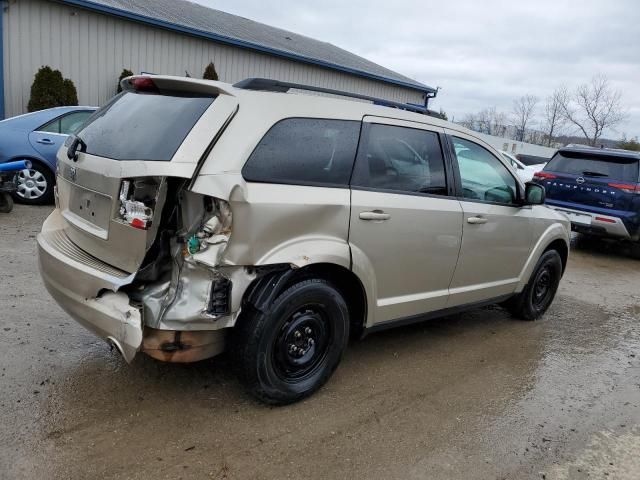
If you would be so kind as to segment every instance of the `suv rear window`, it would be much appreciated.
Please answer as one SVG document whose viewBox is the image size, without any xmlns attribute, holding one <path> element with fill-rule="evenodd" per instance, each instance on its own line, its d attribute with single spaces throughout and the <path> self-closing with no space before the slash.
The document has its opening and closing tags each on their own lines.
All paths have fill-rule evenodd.
<svg viewBox="0 0 640 480">
<path fill-rule="evenodd" d="M 170 161 L 173 156 L 192 128 L 214 100 L 214 97 L 192 96 L 177 94 L 164 95 L 130 92 L 123 92 L 97 111 L 77 134 L 87 144 L 86 153 L 117 160 Z"/>
<path fill-rule="evenodd" d="M 591 155 L 579 152 L 557 152 L 556 154 L 545 167 L 544 170 L 581 176 L 589 176 L 606 178 L 628 182 L 637 183 L 639 179 L 639 163 L 637 159 L 614 156 L 598 155 Z"/>
<path fill-rule="evenodd" d="M 291 118 L 280 121 L 269 130 L 254 150 L 241 171 L 246 181 L 338 187 L 348 186 L 357 148 L 361 122 L 355 121 L 319 119 L 309 118 Z"/>
</svg>

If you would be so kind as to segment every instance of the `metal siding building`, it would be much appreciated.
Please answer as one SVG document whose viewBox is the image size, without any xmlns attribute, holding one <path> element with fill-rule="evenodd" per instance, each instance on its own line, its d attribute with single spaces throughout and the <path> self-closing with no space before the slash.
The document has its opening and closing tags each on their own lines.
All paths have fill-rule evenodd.
<svg viewBox="0 0 640 480">
<path fill-rule="evenodd" d="M 49 65 L 74 82 L 81 105 L 101 105 L 116 93 L 117 77 L 125 67 L 136 73 L 147 72 L 160 74 L 201 76 L 207 63 L 213 61 L 221 81 L 233 83 L 248 77 L 262 77 L 348 91 L 400 102 L 424 105 L 427 96 L 435 94 L 433 89 L 330 44 L 180 0 L 102 0 L 98 1 L 0 0 L 1 32 L 0 119 L 25 113 L 34 76 L 40 66 Z"/>
</svg>

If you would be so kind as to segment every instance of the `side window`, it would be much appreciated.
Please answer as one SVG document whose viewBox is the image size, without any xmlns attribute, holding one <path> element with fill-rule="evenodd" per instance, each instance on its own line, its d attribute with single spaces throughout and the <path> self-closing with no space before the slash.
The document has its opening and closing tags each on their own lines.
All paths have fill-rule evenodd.
<svg viewBox="0 0 640 480">
<path fill-rule="evenodd" d="M 78 111 L 66 115 L 60 118 L 60 133 L 69 135 L 75 133 L 82 126 L 84 122 L 93 112 L 89 111 Z"/>
<path fill-rule="evenodd" d="M 352 170 L 356 152 L 360 129 L 360 122 L 356 121 L 330 120 L 306 118 L 292 118 L 283 120 L 272 127 L 262 139 L 249 158 L 241 171 L 246 181 L 326 186 L 347 186 Z"/>
<path fill-rule="evenodd" d="M 41 127 L 37 129 L 37 131 L 53 133 L 60 133 L 60 118 L 58 117 Z"/>
<path fill-rule="evenodd" d="M 457 158 L 462 183 L 463 197 L 470 199 L 496 203 L 515 203 L 517 199 L 517 183 L 506 167 L 486 149 L 475 143 L 455 137 L 451 137 Z"/>
<path fill-rule="evenodd" d="M 358 152 L 352 185 L 357 186 L 402 192 L 447 195 L 445 168 L 438 133 L 418 129 L 377 124 L 370 124 L 366 129 Z"/>
</svg>

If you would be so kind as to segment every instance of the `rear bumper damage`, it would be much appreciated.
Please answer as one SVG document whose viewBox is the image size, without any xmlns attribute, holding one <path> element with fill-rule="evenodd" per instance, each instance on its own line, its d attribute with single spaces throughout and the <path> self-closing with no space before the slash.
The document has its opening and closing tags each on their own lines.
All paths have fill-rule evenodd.
<svg viewBox="0 0 640 480">
<path fill-rule="evenodd" d="M 190 258 L 172 272 L 172 278 L 148 285 L 140 291 L 135 285 L 136 275 L 121 271 L 89 255 L 74 244 L 65 234 L 66 223 L 57 208 L 45 222 L 37 238 L 40 270 L 46 288 L 59 305 L 77 322 L 118 349 L 127 362 L 131 362 L 139 350 L 160 361 L 179 362 L 192 362 L 215 356 L 223 351 L 227 327 L 232 327 L 239 313 L 242 294 L 255 275 L 249 274 L 247 268 L 234 266 L 213 268 L 206 263 L 212 257 Z M 227 286 L 224 293 L 229 295 L 221 309 L 220 285 Z"/>
<path fill-rule="evenodd" d="M 134 275 L 128 275 L 93 259 L 68 240 L 61 228 L 62 222 L 59 211 L 55 210 L 43 225 L 43 229 L 37 238 L 40 271 L 46 288 L 59 305 L 72 317 L 86 328 L 118 348 L 127 362 L 131 362 L 143 342 L 142 315 L 140 309 L 130 305 L 128 295 L 115 290 L 132 281 Z M 103 291 L 107 292 L 98 296 Z"/>
</svg>

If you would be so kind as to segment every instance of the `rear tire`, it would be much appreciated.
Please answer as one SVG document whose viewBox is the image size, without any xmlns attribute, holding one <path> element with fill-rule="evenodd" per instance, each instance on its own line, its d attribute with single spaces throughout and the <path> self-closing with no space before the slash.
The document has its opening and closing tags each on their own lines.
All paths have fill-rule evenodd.
<svg viewBox="0 0 640 480">
<path fill-rule="evenodd" d="M 632 243 L 630 249 L 630 256 L 635 259 L 640 260 L 640 241 L 635 241 L 637 242 Z"/>
<path fill-rule="evenodd" d="M 533 271 L 529 281 L 522 292 L 507 301 L 504 305 L 513 316 L 520 319 L 530 321 L 535 320 L 544 314 L 554 299 L 562 274 L 563 267 L 560 255 L 556 250 L 547 250 L 539 259 Z"/>
<path fill-rule="evenodd" d="M 328 380 L 340 361 L 349 337 L 349 318 L 347 305 L 338 290 L 323 279 L 306 279 L 298 282 L 286 289 L 262 312 L 253 309 L 245 310 L 233 330 L 231 349 L 240 379 L 251 394 L 266 404 L 283 405 L 298 401 L 312 394 Z"/>
</svg>

